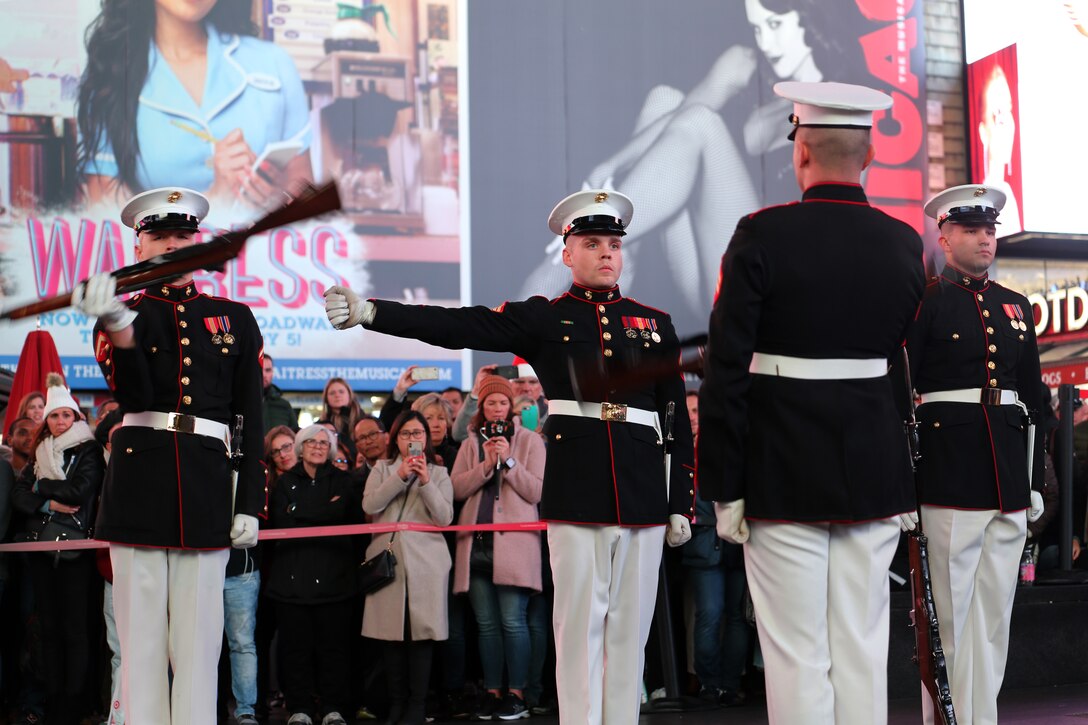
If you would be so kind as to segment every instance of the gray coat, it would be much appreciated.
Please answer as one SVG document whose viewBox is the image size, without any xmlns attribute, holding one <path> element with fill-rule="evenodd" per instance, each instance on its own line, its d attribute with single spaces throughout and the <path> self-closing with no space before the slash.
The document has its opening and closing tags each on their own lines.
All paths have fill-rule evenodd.
<svg viewBox="0 0 1088 725">
<path fill-rule="evenodd" d="M 400 531 L 393 541 L 393 551 L 396 558 L 395 581 L 367 596 L 362 628 L 363 636 L 383 640 L 403 641 L 406 597 L 413 640 L 446 640 L 448 635 L 447 594 L 451 560 L 444 536 L 439 533 Z M 406 506 L 401 521 L 443 526 L 449 525 L 453 519 L 452 485 L 446 468 L 428 464 L 430 482 L 424 486 L 414 485 L 410 487 L 396 474 L 402 459 L 398 456 L 394 461 L 378 460 L 367 480 L 362 501 L 363 511 L 372 515 L 374 523 L 394 523 L 401 514 L 401 506 Z M 391 534 L 374 535 L 366 553 L 368 559 L 387 547 Z"/>
</svg>

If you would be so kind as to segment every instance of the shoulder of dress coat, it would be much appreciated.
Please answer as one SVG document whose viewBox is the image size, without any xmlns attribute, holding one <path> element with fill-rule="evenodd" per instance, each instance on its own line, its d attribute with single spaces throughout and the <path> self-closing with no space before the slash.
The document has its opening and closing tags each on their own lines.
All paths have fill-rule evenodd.
<svg viewBox="0 0 1088 725">
<path fill-rule="evenodd" d="M 516 301 L 505 301 L 498 305 L 491 308 L 493 312 L 502 313 L 506 312 L 509 307 L 520 305 L 534 305 L 542 303 L 547 304 L 549 301 L 543 295 L 535 295 L 524 300 Z"/>
<path fill-rule="evenodd" d="M 657 313 L 666 317 L 670 317 L 669 313 L 668 313 L 663 310 L 644 304 L 633 298 L 628 296 L 625 299 L 630 302 L 641 307 L 653 312 Z"/>
<path fill-rule="evenodd" d="M 742 217 L 742 221 L 746 219 L 750 220 L 754 219 L 758 216 L 763 215 L 770 211 L 783 209 L 801 205 L 799 201 L 790 202 L 768 206 Z"/>
</svg>

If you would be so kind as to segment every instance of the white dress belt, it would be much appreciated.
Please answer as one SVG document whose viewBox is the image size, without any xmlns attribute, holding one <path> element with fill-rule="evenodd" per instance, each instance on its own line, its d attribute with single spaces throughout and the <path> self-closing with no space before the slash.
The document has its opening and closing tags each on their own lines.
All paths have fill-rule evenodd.
<svg viewBox="0 0 1088 725">
<path fill-rule="evenodd" d="M 883 377 L 888 371 L 888 364 L 886 359 L 844 359 L 822 358 L 802 358 L 754 352 L 749 369 L 749 373 L 798 379 L 815 380 L 845 380 Z"/>
<path fill-rule="evenodd" d="M 990 405 L 1021 405 L 1016 391 L 993 388 L 971 388 L 942 391 L 937 391 L 921 394 L 920 399 L 920 404 L 949 402 Z"/>
<path fill-rule="evenodd" d="M 612 422 L 624 422 L 645 425 L 651 427 L 660 434 L 660 426 L 657 412 L 608 402 L 603 403 L 581 402 L 570 400 L 548 400 L 548 415 L 562 415 L 583 417 L 596 419 Z"/>
<path fill-rule="evenodd" d="M 135 413 L 126 413 L 123 418 L 122 427 L 130 426 L 145 427 L 176 432 L 201 435 L 221 440 L 229 452 L 231 437 L 229 427 L 225 424 L 211 420 L 189 415 L 173 412 L 146 411 Z"/>
</svg>

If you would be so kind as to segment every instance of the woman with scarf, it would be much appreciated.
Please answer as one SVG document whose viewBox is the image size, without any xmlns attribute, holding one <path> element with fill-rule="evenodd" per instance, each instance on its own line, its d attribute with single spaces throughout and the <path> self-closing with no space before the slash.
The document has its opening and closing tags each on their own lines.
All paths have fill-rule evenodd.
<svg viewBox="0 0 1088 725">
<path fill-rule="evenodd" d="M 57 538 L 59 532 L 74 538 L 85 538 L 94 520 L 94 509 L 104 477 L 105 463 L 102 449 L 60 376 L 52 373 L 48 376 L 44 423 L 38 432 L 30 459 L 15 486 L 12 496 L 13 507 L 26 516 L 24 539 Z M 89 552 L 31 553 L 28 558 L 36 607 L 40 619 L 43 657 L 42 675 L 46 688 L 46 722 L 74 723 L 91 708 L 85 699 L 86 677 L 90 662 L 89 649 L 90 609 L 87 605 L 95 568 L 93 555 Z"/>
</svg>

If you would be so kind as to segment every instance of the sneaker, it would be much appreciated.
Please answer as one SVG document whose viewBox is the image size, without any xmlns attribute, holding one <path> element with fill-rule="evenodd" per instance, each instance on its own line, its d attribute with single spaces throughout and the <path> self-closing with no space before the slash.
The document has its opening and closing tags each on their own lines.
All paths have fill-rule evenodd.
<svg viewBox="0 0 1088 725">
<path fill-rule="evenodd" d="M 348 725 L 339 712 L 333 711 L 326 714 L 323 719 L 321 725 Z"/>
<path fill-rule="evenodd" d="M 544 700 L 530 707 L 530 713 L 533 715 L 552 715 L 558 712 L 558 707 L 553 697 L 546 700 Z"/>
<path fill-rule="evenodd" d="M 287 721 L 288 725 L 313 725 L 311 717 L 304 713 L 295 713 Z"/>
<path fill-rule="evenodd" d="M 721 691 L 715 687 L 701 686 L 697 694 L 698 699 L 708 703 L 718 704 Z"/>
<path fill-rule="evenodd" d="M 490 721 L 494 719 L 494 714 L 502 706 L 502 699 L 498 696 L 488 692 L 484 692 L 482 701 L 475 711 L 475 719 L 482 721 Z"/>
<path fill-rule="evenodd" d="M 259 721 L 257 719 L 254 714 L 244 714 L 236 716 L 236 725 L 259 725 Z"/>
<path fill-rule="evenodd" d="M 504 721 L 520 719 L 529 717 L 530 713 L 524 699 L 515 694 L 508 692 L 502 700 L 501 704 L 495 712 L 495 717 Z"/>
<path fill-rule="evenodd" d="M 738 690 L 720 689 L 718 695 L 718 704 L 724 707 L 735 707 L 743 705 L 746 701 L 746 697 L 743 691 Z"/>
<path fill-rule="evenodd" d="M 355 720 L 374 720 L 378 719 L 377 715 L 368 709 L 367 706 L 363 705 L 358 708 L 355 714 Z"/>
</svg>

